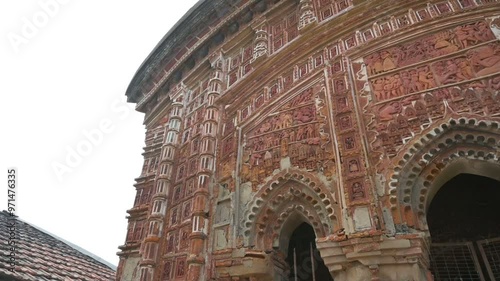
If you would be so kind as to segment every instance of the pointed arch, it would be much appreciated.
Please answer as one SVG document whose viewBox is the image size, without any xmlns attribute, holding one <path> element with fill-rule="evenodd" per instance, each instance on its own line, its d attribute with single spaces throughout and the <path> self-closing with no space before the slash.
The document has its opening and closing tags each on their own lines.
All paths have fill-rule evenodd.
<svg viewBox="0 0 500 281">
<path fill-rule="evenodd" d="M 395 224 L 405 223 L 410 227 L 427 231 L 426 216 L 427 209 L 433 197 L 441 186 L 450 179 L 461 173 L 468 173 L 500 179 L 500 122 L 495 120 L 485 120 L 456 116 L 435 125 L 423 132 L 420 139 L 412 141 L 395 159 L 394 169 L 388 185 L 389 200 L 388 204 L 392 210 Z"/>
<path fill-rule="evenodd" d="M 335 198 L 336 195 L 326 188 L 324 184 L 316 177 L 309 173 L 304 171 L 290 169 L 282 171 L 273 176 L 255 195 L 254 198 L 250 203 L 245 214 L 243 223 L 244 235 L 248 245 L 263 249 L 280 248 L 280 235 L 286 222 L 294 219 L 302 222 L 306 222 L 312 226 L 316 234 L 316 237 L 324 237 L 332 233 L 338 226 L 337 215 L 340 211 Z"/>
</svg>

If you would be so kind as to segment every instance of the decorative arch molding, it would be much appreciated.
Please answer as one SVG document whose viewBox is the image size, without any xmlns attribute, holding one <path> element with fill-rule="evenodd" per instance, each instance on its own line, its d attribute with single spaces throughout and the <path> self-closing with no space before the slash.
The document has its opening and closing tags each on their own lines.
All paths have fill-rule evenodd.
<svg viewBox="0 0 500 281">
<path fill-rule="evenodd" d="M 321 180 L 310 173 L 303 171 L 292 169 L 284 170 L 276 174 L 260 188 L 250 203 L 244 216 L 243 226 L 245 241 L 250 245 L 263 249 L 269 249 L 279 247 L 280 243 L 280 234 L 283 228 L 291 218 L 302 217 L 302 221 L 310 224 L 315 231 L 317 237 L 324 237 L 332 233 L 338 226 L 337 214 L 341 211 L 335 199 L 335 193 L 330 192 L 321 181 Z"/>
<path fill-rule="evenodd" d="M 429 128 L 421 134 L 421 138 L 410 143 L 395 159 L 394 171 L 388 184 L 389 204 L 394 216 L 395 223 L 405 223 L 410 227 L 422 230 L 427 230 L 426 211 L 433 197 L 441 186 L 448 180 L 461 173 L 469 173 L 497 178 L 500 174 L 500 122 L 496 120 L 488 120 L 473 118 L 453 116 L 446 121 L 441 122 Z"/>
</svg>

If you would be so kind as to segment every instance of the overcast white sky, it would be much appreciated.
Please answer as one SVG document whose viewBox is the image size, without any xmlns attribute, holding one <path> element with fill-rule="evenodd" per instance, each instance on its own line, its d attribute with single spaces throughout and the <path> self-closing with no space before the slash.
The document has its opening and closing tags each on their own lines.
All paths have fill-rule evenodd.
<svg viewBox="0 0 500 281">
<path fill-rule="evenodd" d="M 118 246 L 124 243 L 126 231 L 126 210 L 132 207 L 135 191 L 133 185 L 141 170 L 144 138 L 143 114 L 134 111 L 134 105 L 126 104 L 125 91 L 136 70 L 162 37 L 188 9 L 194 5 L 195 0 L 109 0 L 105 1 L 87 0 L 1 0 L 0 5 L 0 55 L 1 123 L 0 154 L 1 168 L 0 209 L 7 209 L 7 167 L 18 167 L 18 185 L 16 202 L 20 218 L 73 243 L 116 265 Z M 92 144 L 87 135 L 94 139 Z"/>
</svg>

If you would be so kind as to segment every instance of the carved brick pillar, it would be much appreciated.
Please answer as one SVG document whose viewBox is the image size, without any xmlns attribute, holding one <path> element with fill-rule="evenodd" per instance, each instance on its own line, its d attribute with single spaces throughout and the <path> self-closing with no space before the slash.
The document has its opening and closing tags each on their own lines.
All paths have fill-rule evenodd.
<svg viewBox="0 0 500 281">
<path fill-rule="evenodd" d="M 317 22 L 317 18 L 314 12 L 314 8 L 311 0 L 300 0 L 299 6 L 300 6 L 299 14 L 300 16 L 298 25 L 298 29 L 301 30 L 309 26 L 313 23 Z"/>
<path fill-rule="evenodd" d="M 189 267 L 187 280 L 194 281 L 201 280 L 205 264 L 206 250 L 206 241 L 208 232 L 209 210 L 210 195 L 209 190 L 214 174 L 216 159 L 215 157 L 217 144 L 218 118 L 219 113 L 218 109 L 215 105 L 215 101 L 222 91 L 224 74 L 223 69 L 223 58 L 219 55 L 212 64 L 214 69 L 212 77 L 209 81 L 209 90 L 207 96 L 208 101 L 205 110 L 205 118 L 202 124 L 203 128 L 201 140 L 202 141 L 200 155 L 200 161 L 198 169 L 198 187 L 195 192 L 192 219 L 193 228 L 190 237 L 190 254 L 187 261 Z"/>
<path fill-rule="evenodd" d="M 204 181 L 208 181 L 208 177 L 201 174 L 199 178 L 202 184 L 195 193 L 195 201 L 193 209 L 192 225 L 193 223 L 192 233 L 189 238 L 190 240 L 190 254 L 187 260 L 188 268 L 187 280 L 192 281 L 196 281 L 200 280 L 205 262 L 205 242 L 207 238 L 208 216 L 206 211 L 209 194 L 208 190 L 205 186 Z"/>
<path fill-rule="evenodd" d="M 142 256 L 140 252 L 141 244 L 144 238 L 142 234 L 143 232 L 143 228 L 146 224 L 148 215 L 148 207 L 146 204 L 149 202 L 143 204 L 143 194 L 148 191 L 144 191 L 151 189 L 146 186 L 150 186 L 152 181 L 150 176 L 146 177 L 142 177 L 137 179 L 136 187 L 138 188 L 138 193 L 133 208 L 127 211 L 129 222 L 125 245 L 119 246 L 121 252 L 117 254 L 120 258 L 120 263 L 116 277 L 117 281 L 131 280 L 132 281 L 138 280 L 140 273 L 139 269 L 138 269 Z M 149 147 L 144 150 L 148 151 Z M 133 273 L 137 271 L 137 275 Z"/>
<path fill-rule="evenodd" d="M 156 172 L 157 178 L 154 188 L 151 192 L 153 195 L 149 203 L 151 206 L 146 225 L 146 237 L 144 241 L 144 249 L 142 252 L 142 258 L 140 263 L 141 269 L 141 280 L 153 280 L 155 269 L 159 262 L 160 240 L 162 236 L 167 206 L 167 196 L 173 174 L 174 159 L 177 152 L 177 148 L 180 132 L 180 126 L 182 119 L 183 107 L 183 103 L 174 101 L 171 105 L 168 117 L 168 122 L 165 126 L 165 136 L 161 147 L 159 168 Z"/>
<path fill-rule="evenodd" d="M 428 246 L 424 233 L 416 233 L 412 234 L 402 234 L 392 238 L 388 238 L 383 235 L 377 235 L 369 237 L 357 238 L 353 238 L 342 241 L 343 237 L 326 237 L 321 239 L 317 239 L 317 246 L 324 261 L 335 281 L 364 281 L 369 280 L 376 281 L 380 280 L 395 281 L 405 280 L 424 281 L 433 281 L 428 269 L 429 262 L 428 259 Z"/>
</svg>

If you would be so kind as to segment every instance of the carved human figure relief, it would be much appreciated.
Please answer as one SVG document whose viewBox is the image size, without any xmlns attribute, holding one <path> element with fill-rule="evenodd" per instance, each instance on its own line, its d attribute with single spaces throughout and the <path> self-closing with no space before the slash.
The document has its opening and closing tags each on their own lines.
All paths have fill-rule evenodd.
<svg viewBox="0 0 500 281">
<path fill-rule="evenodd" d="M 365 193 L 364 188 L 362 183 L 357 181 L 358 182 L 354 182 L 351 187 L 351 200 L 354 201 L 365 198 Z"/>
<path fill-rule="evenodd" d="M 500 72 L 500 44 L 496 43 L 497 44 L 491 44 L 477 48 L 468 53 L 469 59 L 478 77 Z"/>
</svg>

